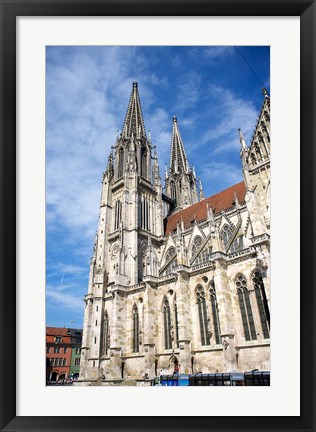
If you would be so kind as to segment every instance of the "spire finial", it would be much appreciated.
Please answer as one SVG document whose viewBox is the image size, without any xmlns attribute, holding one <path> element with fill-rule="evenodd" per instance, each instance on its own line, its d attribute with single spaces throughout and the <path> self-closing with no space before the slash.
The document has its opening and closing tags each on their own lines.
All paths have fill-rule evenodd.
<svg viewBox="0 0 316 432">
<path fill-rule="evenodd" d="M 200 201 L 204 199 L 205 199 L 204 193 L 202 185 L 202 182 L 200 178 L 199 179 L 199 187 L 200 197 Z"/>
<path fill-rule="evenodd" d="M 133 82 L 133 88 L 137 88 L 136 89 L 138 88 L 138 83 L 137 82 Z"/>
<path fill-rule="evenodd" d="M 242 150 L 247 151 L 248 149 L 243 135 L 241 129 L 238 129 L 239 134 L 240 142 L 242 149 Z"/>
<path fill-rule="evenodd" d="M 165 178 L 167 181 L 168 177 L 168 169 L 166 164 L 165 166 Z"/>
<path fill-rule="evenodd" d="M 265 98 L 268 98 L 269 96 L 267 91 L 266 88 L 263 87 L 262 89 L 262 93 Z"/>
<path fill-rule="evenodd" d="M 173 119 L 173 123 L 177 123 L 177 118 L 174 114 Z"/>
</svg>

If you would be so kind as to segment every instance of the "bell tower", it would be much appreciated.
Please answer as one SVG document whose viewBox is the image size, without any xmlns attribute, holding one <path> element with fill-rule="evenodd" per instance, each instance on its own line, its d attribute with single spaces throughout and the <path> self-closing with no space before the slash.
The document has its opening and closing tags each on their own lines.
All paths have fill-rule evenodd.
<svg viewBox="0 0 316 432">
<path fill-rule="evenodd" d="M 109 283 L 125 286 L 133 286 L 143 279 L 144 274 L 154 273 L 153 261 L 148 265 L 146 258 L 149 248 L 153 257 L 157 238 L 163 234 L 162 193 L 158 161 L 155 149 L 151 141 L 149 132 L 147 136 L 143 117 L 137 83 L 134 82 L 121 134 L 118 134 L 114 148 L 114 170 L 111 188 L 111 219 L 106 227 L 110 254 L 108 273 Z"/>
</svg>

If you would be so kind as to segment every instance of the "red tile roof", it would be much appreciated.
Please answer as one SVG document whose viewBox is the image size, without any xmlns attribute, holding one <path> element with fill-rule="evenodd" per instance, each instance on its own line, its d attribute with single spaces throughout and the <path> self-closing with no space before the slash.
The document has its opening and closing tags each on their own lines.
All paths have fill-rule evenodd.
<svg viewBox="0 0 316 432">
<path fill-rule="evenodd" d="M 165 236 L 177 229 L 177 223 L 182 220 L 185 228 L 189 227 L 196 219 L 197 222 L 207 219 L 207 204 L 211 205 L 214 214 L 220 213 L 223 210 L 229 209 L 234 206 L 235 202 L 234 192 L 236 193 L 239 203 L 244 202 L 246 189 L 243 181 L 232 186 L 227 189 L 190 206 L 165 218 Z"/>
<path fill-rule="evenodd" d="M 46 335 L 63 336 L 69 336 L 70 334 L 70 329 L 66 328 L 50 327 L 46 327 Z"/>
</svg>

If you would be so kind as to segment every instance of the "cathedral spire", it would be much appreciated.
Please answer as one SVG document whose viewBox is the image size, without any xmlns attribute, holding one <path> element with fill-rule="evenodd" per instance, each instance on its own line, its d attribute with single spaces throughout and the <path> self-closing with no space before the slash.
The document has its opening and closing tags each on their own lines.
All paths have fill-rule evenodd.
<svg viewBox="0 0 316 432">
<path fill-rule="evenodd" d="M 181 136 L 178 127 L 177 121 L 177 117 L 173 116 L 173 122 L 172 139 L 171 143 L 170 164 L 170 174 L 179 172 L 183 172 L 188 173 L 189 171 L 189 165 Z"/>
<path fill-rule="evenodd" d="M 137 82 L 134 82 L 130 98 L 128 107 L 123 126 L 122 131 L 124 137 L 131 137 L 133 132 L 135 137 L 141 137 L 146 136 L 146 132 L 142 113 L 140 100 L 138 90 L 138 86 Z"/>
</svg>

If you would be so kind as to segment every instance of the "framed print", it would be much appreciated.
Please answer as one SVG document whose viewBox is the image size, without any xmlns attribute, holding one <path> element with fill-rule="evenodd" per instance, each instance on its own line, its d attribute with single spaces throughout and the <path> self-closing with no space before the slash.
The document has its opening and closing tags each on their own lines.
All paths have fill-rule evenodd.
<svg viewBox="0 0 316 432">
<path fill-rule="evenodd" d="M 314 213 L 315 171 L 315 1 L 291 1 L 171 2 L 17 2 L 1 1 L 1 352 L 1 430 L 222 430 L 315 430 L 315 378 Z M 81 220 L 88 220 L 93 232 L 97 228 L 91 264 L 64 266 L 63 255 L 86 255 L 91 236 Z M 218 152 L 227 155 L 227 148 L 235 149 L 244 181 L 234 180 L 234 166 L 229 159 L 216 164 Z M 74 340 L 77 323 L 84 315 L 83 338 L 74 357 L 65 340 Z M 230 282 L 234 290 L 233 300 L 218 288 L 235 264 Z M 103 168 L 100 215 L 95 216 L 95 185 L 102 172 Z M 167 133 L 159 135 L 168 114 L 171 120 L 171 146 L 165 144 Z M 207 143 L 223 137 L 213 152 L 205 153 L 197 137 Z M 245 91 L 260 93 L 256 109 L 242 97 Z M 227 116 L 214 133 L 219 116 L 216 100 L 227 108 Z M 159 165 L 162 148 L 167 148 L 169 167 L 164 174 Z M 265 245 L 270 243 L 270 129 L 271 139 L 271 258 Z M 222 317 L 229 303 L 238 318 Z M 227 57 L 226 70 L 215 69 L 224 53 Z M 159 213 L 163 208 L 169 215 L 159 229 Z M 105 77 L 116 77 L 116 99 L 109 89 L 114 81 Z M 212 191 L 203 180 L 203 175 L 217 184 Z M 183 95 L 179 98 L 172 83 L 180 83 Z M 79 277 L 71 279 L 69 275 L 80 274 L 84 266 L 83 289 Z M 122 315 L 122 299 L 129 299 L 126 315 Z M 260 231 L 259 224 L 269 226 L 269 233 Z M 191 167 L 193 157 L 201 161 L 199 166 Z M 185 328 L 192 324 L 192 341 Z M 62 230 L 65 220 L 74 229 Z M 207 76 L 207 86 L 203 87 L 200 78 Z M 167 186 L 160 192 L 161 176 Z M 51 239 L 59 237 L 60 250 Z M 184 107 L 196 110 L 189 117 Z M 204 60 L 211 56 L 214 68 Z M 157 100 L 168 106 L 164 112 Z M 124 124 L 116 133 L 116 122 Z M 98 216 L 99 225 L 89 221 Z M 234 333 L 242 335 L 235 344 Z M 270 344 L 270 310 L 271 314 L 271 360 Z M 63 315 L 64 304 L 70 313 Z M 124 355 L 119 351 L 124 340 Z M 138 186 L 132 189 L 134 176 Z M 137 221 L 133 229 L 132 213 Z M 167 74 L 174 66 L 174 75 Z"/>
</svg>

